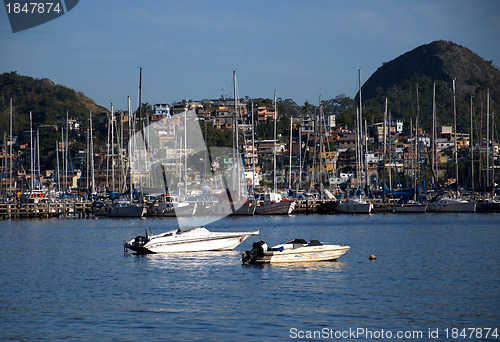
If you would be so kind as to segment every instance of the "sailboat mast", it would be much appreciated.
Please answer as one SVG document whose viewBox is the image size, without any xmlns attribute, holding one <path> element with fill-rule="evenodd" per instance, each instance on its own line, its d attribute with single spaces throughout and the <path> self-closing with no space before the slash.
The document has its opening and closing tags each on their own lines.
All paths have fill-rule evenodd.
<svg viewBox="0 0 500 342">
<path fill-rule="evenodd" d="M 112 103 L 111 106 L 111 115 L 110 119 L 111 131 L 111 143 L 110 147 L 111 153 L 111 191 L 114 192 L 115 190 L 115 167 L 114 169 L 115 163 L 115 153 L 114 132 L 114 107 Z"/>
<path fill-rule="evenodd" d="M 436 113 L 435 94 L 436 84 L 434 81 L 433 86 L 433 93 L 432 114 L 432 133 L 431 162 L 432 174 L 434 182 L 434 184 L 437 184 L 437 171 L 436 162 L 437 152 L 436 145 L 437 147 L 436 140 Z"/>
<path fill-rule="evenodd" d="M 275 194 L 277 190 L 276 168 L 276 131 L 277 125 L 276 120 L 277 122 L 277 114 L 276 95 L 276 88 L 274 91 L 274 136 L 273 161 L 273 182 L 274 186 L 273 189 Z"/>
<path fill-rule="evenodd" d="M 252 167 L 253 171 L 252 182 L 252 195 L 254 195 L 255 187 L 255 176 L 256 172 L 255 163 L 255 131 L 254 114 L 253 101 L 252 101 L 251 105 L 252 117 L 251 115 L 252 121 Z"/>
<path fill-rule="evenodd" d="M 65 172 L 65 179 L 70 180 L 69 167 L 69 119 L 69 113 L 67 110 L 66 123 L 66 132 L 65 151 L 65 163 L 66 167 Z M 67 190 L 71 190 L 71 185 L 69 185 L 69 189 Z M 37 129 L 37 133 L 38 135 L 38 131 Z M 38 136 L 37 139 L 38 141 Z"/>
<path fill-rule="evenodd" d="M 490 105 L 489 100 L 489 87 L 487 90 L 487 103 L 486 124 L 486 186 L 489 187 L 490 176 L 489 175 L 489 159 L 490 143 L 489 136 L 490 138 L 489 127 L 490 116 L 489 109 Z"/>
<path fill-rule="evenodd" d="M 454 153 L 455 169 L 456 183 L 456 187 L 457 197 L 459 194 L 459 185 L 458 181 L 459 177 L 458 172 L 458 161 L 457 140 L 457 134 L 456 113 L 456 94 L 455 83 L 456 79 L 453 79 L 453 105 L 454 125 Z"/>
<path fill-rule="evenodd" d="M 235 145 L 236 153 L 236 159 L 233 160 L 233 166 L 236 162 L 236 176 L 235 178 L 238 182 L 237 188 L 238 200 L 241 196 L 240 166 L 239 159 L 240 161 L 239 140 L 239 111 L 237 98 L 236 79 L 236 71 L 233 71 L 233 87 L 234 97 L 235 119 L 235 125 L 234 129 L 235 131 L 236 147 Z"/>
<path fill-rule="evenodd" d="M 132 118 L 131 111 L 130 96 L 127 97 L 128 107 L 128 115 L 129 135 L 128 139 L 129 155 L 129 168 L 130 188 L 129 187 L 130 194 L 130 198 L 131 202 L 133 200 L 132 187 L 132 155 L 131 151 L 132 147 L 131 140 L 131 124 Z"/>
<path fill-rule="evenodd" d="M 89 153 L 91 165 L 91 177 L 92 175 L 91 190 L 92 194 L 95 193 L 95 178 L 94 161 L 94 157 L 93 138 L 92 117 L 92 114 L 90 110 L 90 153 Z"/>
<path fill-rule="evenodd" d="M 60 179 L 59 156 L 59 143 L 60 142 L 56 141 L 56 155 L 57 179 L 57 188 L 59 192 L 60 190 Z"/>
<path fill-rule="evenodd" d="M 37 174 L 38 184 L 38 188 L 41 189 L 40 179 L 40 142 L 39 135 L 39 131 L 37 128 Z"/>
<path fill-rule="evenodd" d="M 31 168 L 30 172 L 31 182 L 31 189 L 29 190 L 33 190 L 34 188 L 34 168 L 33 161 L 34 157 L 33 144 L 33 136 L 32 117 L 32 113 L 30 110 L 30 162 Z"/>
<path fill-rule="evenodd" d="M 10 101 L 10 140 L 9 138 L 10 146 L 10 163 L 9 184 L 9 189 L 11 193 L 12 191 L 12 187 L 13 167 L 13 117 L 13 101 L 11 96 Z"/>
<path fill-rule="evenodd" d="M 474 192 L 474 155 L 473 134 L 473 98 L 471 95 L 470 100 L 470 136 L 469 143 L 471 154 L 471 186 Z"/>
<path fill-rule="evenodd" d="M 289 188 L 292 189 L 291 176 L 292 155 L 292 124 L 293 120 L 291 116 L 290 117 L 290 135 L 289 154 L 289 165 L 288 180 Z"/>
</svg>

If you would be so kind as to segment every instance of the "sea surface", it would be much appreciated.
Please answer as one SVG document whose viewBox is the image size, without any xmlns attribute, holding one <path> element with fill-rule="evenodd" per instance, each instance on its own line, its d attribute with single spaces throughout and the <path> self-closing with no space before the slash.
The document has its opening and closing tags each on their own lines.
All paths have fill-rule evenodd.
<svg viewBox="0 0 500 342">
<path fill-rule="evenodd" d="M 11 341 L 305 341 L 322 340 L 353 341 L 357 340 L 400 341 L 500 341 L 500 214 L 431 214 L 419 215 L 378 214 L 369 216 L 339 215 L 229 217 L 207 226 L 214 231 L 243 231 L 260 229 L 260 237 L 249 238 L 234 251 L 140 256 L 124 253 L 122 241 L 144 233 L 147 226 L 157 233 L 178 227 L 175 219 L 95 219 L 5 220 L 0 222 L 1 259 L 0 270 L 0 341 Z M 296 237 L 352 246 L 351 250 L 336 262 L 243 266 L 240 254 L 260 238 L 272 246 Z M 369 262 L 370 254 L 377 259 Z"/>
</svg>

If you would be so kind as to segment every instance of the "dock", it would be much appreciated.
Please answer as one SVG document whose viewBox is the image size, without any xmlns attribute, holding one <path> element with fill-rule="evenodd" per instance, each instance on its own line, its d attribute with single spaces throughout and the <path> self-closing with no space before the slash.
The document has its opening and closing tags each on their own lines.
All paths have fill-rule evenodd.
<svg viewBox="0 0 500 342">
<path fill-rule="evenodd" d="M 0 203 L 0 218 L 5 219 L 36 218 L 46 218 L 75 217 L 82 218 L 89 217 L 92 213 L 92 201 L 67 200 L 66 201 L 31 203 L 8 202 Z"/>
</svg>

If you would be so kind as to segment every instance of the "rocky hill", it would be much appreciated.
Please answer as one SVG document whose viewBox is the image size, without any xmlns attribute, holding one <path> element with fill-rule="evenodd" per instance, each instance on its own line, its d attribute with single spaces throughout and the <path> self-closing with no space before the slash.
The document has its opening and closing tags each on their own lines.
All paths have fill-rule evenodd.
<svg viewBox="0 0 500 342">
<path fill-rule="evenodd" d="M 436 100 L 438 108 L 438 121 L 443 124 L 448 124 L 452 118 L 452 80 L 456 78 L 457 110 L 459 119 L 463 127 L 468 127 L 470 108 L 470 99 L 472 95 L 475 106 L 474 112 L 479 113 L 481 104 L 484 112 L 486 104 L 486 92 L 489 87 L 493 106 L 496 113 L 500 111 L 500 70 L 490 61 L 485 60 L 470 50 L 452 42 L 444 41 L 436 41 L 420 46 L 382 65 L 362 86 L 362 98 L 364 105 L 372 116 L 383 111 L 383 102 L 388 98 L 390 108 L 395 117 L 406 119 L 410 116 L 415 116 L 416 111 L 416 85 L 419 85 L 419 105 L 421 115 L 429 114 L 429 105 L 432 95 L 432 84 L 436 81 L 437 89 Z"/>
</svg>

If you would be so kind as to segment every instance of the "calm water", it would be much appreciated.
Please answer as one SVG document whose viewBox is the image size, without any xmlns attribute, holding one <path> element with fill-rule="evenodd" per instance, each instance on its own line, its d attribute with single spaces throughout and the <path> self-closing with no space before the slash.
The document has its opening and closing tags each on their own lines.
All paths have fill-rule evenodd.
<svg viewBox="0 0 500 342">
<path fill-rule="evenodd" d="M 323 216 L 226 218 L 209 226 L 212 230 L 224 231 L 261 229 L 261 239 L 272 245 L 297 237 L 350 245 L 352 249 L 337 262 L 287 265 L 241 266 L 239 253 L 250 247 L 255 238 L 248 239 L 234 251 L 191 254 L 135 256 L 123 253 L 122 241 L 143 233 L 148 226 L 157 234 L 177 225 L 173 219 L 65 219 L 0 222 L 2 257 L 0 272 L 0 340 L 95 341 L 127 340 L 158 341 L 200 340 L 211 341 L 253 341 L 334 340 L 335 334 L 359 328 L 376 334 L 357 336 L 358 340 L 373 340 L 380 331 L 421 331 L 423 335 L 404 339 L 393 336 L 391 340 L 429 341 L 428 332 L 439 329 L 438 341 L 451 341 L 452 328 L 500 328 L 500 214 L 441 214 L 407 215 L 378 214 L 370 216 L 335 215 Z M 378 260 L 368 261 L 369 254 L 374 254 Z M 355 340 L 351 335 L 337 340 Z M 489 340 L 500 341 L 500 337 L 489 336 Z M 462 341 L 481 340 L 468 337 Z M 445 328 L 451 336 L 446 338 Z"/>
</svg>

